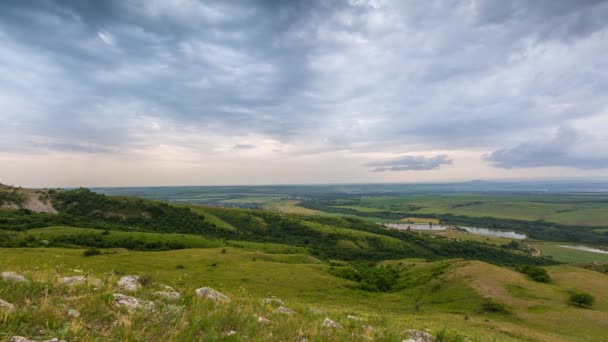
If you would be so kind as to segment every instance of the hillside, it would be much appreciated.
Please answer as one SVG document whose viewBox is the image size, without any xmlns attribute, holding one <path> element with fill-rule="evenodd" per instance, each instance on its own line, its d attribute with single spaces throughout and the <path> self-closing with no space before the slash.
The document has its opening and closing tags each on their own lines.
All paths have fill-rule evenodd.
<svg viewBox="0 0 608 342">
<path fill-rule="evenodd" d="M 430 262 L 415 259 L 398 260 L 382 263 L 383 267 L 394 269 L 400 275 L 397 287 L 388 292 L 369 292 L 358 289 L 355 282 L 332 275 L 332 266 L 300 254 L 268 254 L 254 249 L 229 247 L 157 252 L 137 252 L 110 250 L 100 256 L 84 257 L 78 249 L 34 248 L 0 250 L 0 270 L 17 272 L 29 280 L 22 284 L 0 279 L 0 298 L 15 306 L 12 314 L 5 317 L 0 332 L 0 339 L 15 335 L 43 338 L 58 337 L 69 340 L 168 340 L 179 341 L 196 339 L 236 341 L 243 340 L 301 340 L 398 341 L 407 338 L 406 330 L 427 331 L 442 341 L 487 341 L 489 337 L 495 341 L 603 341 L 608 320 L 608 277 L 596 272 L 565 266 L 554 266 L 547 269 L 553 280 L 547 284 L 534 282 L 518 272 L 477 261 L 450 260 Z M 129 310 L 115 306 L 114 292 L 154 302 L 155 310 L 148 312 L 144 309 Z M 573 307 L 567 304 L 568 293 L 574 290 L 586 291 L 596 296 L 597 302 L 591 309 Z M 231 303 L 217 303 L 195 295 L 194 289 L 210 287 L 228 296 Z M 115 283 L 124 275 L 138 275 L 145 285 L 135 292 L 126 292 Z M 89 285 L 61 285 L 63 277 L 87 275 Z M 169 285 L 182 296 L 178 299 L 168 300 L 154 293 L 163 290 L 163 285 Z M 325 318 L 338 322 L 343 329 L 322 326 Z M 285 314 L 276 310 L 280 306 L 293 310 L 295 314 Z M 283 302 L 262 304 L 263 298 L 274 298 Z M 69 317 L 68 309 L 77 310 L 79 317 Z M 258 321 L 260 316 L 273 322 Z"/>
<path fill-rule="evenodd" d="M 608 276 L 595 271 L 562 265 L 507 245 L 505 240 L 453 239 L 444 236 L 388 229 L 356 218 L 291 214 L 269 211 L 174 204 L 138 198 L 106 196 L 85 189 L 46 191 L 56 213 L 12 208 L 0 209 L 0 270 L 25 276 L 26 282 L 13 282 L 14 274 L 5 272 L 0 282 L 1 315 L 0 340 L 16 335 L 41 340 L 57 337 L 67 340 L 219 340 L 288 341 L 297 340 L 400 341 L 409 337 L 408 329 L 430 333 L 439 341 L 495 341 L 605 341 L 605 327 L 608 322 Z M 220 303 L 195 294 L 196 288 L 211 287 L 232 299 L 229 303 Z M 590 308 L 570 306 L 569 295 L 580 292 L 590 293 L 596 300 Z M 134 292 L 126 292 L 116 282 L 126 275 L 139 276 L 142 287 Z M 547 274 L 546 282 L 536 282 L 526 270 Z M 123 308 L 124 303 L 149 307 L 155 310 Z M 180 298 L 167 296 L 165 285 L 171 286 Z M 342 328 L 332 327 L 326 318 L 338 323 Z M 30 190 L 18 188 L 17 194 Z"/>
</svg>

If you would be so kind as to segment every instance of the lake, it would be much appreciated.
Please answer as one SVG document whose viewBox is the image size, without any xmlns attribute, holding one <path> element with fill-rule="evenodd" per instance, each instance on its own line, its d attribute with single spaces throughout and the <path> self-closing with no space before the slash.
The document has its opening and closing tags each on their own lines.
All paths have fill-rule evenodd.
<svg viewBox="0 0 608 342">
<path fill-rule="evenodd" d="M 608 254 L 608 251 L 590 247 L 589 246 L 581 245 L 559 245 L 557 246 L 571 249 L 575 249 L 590 252 L 604 254 Z"/>
<path fill-rule="evenodd" d="M 463 229 L 472 234 L 493 236 L 521 240 L 527 237 L 525 234 L 521 234 L 513 231 L 509 231 L 497 229 L 478 227 L 458 227 Z M 437 224 L 433 225 L 416 223 L 385 223 L 384 225 L 387 227 L 396 229 L 401 230 L 409 230 L 407 229 L 418 231 L 441 231 L 446 230 L 450 227 L 448 226 Z"/>
</svg>

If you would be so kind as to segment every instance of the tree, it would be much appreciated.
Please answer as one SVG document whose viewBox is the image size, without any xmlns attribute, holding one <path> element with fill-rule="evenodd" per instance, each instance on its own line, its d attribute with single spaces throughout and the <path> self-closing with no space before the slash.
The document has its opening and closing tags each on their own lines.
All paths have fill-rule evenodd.
<svg viewBox="0 0 608 342">
<path fill-rule="evenodd" d="M 591 307 L 595 299 L 591 294 L 583 292 L 576 292 L 571 294 L 569 300 L 570 304 L 580 307 Z"/>
</svg>

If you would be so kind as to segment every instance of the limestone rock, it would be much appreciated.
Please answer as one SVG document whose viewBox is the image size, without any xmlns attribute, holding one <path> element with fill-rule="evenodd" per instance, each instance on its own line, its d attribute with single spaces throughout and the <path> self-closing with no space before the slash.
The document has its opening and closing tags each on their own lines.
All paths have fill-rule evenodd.
<svg viewBox="0 0 608 342">
<path fill-rule="evenodd" d="M 0 310 L 10 313 L 14 311 L 15 310 L 15 306 L 12 304 L 0 299 Z"/>
<path fill-rule="evenodd" d="M 342 325 L 328 318 L 324 318 L 326 319 L 323 322 L 323 326 L 326 327 L 331 328 L 342 329 L 343 327 Z"/>
<path fill-rule="evenodd" d="M 149 310 L 153 310 L 155 306 L 153 302 L 144 300 L 129 296 L 121 294 L 113 294 L 116 301 L 116 306 L 121 307 L 126 307 L 131 310 L 133 309 L 137 309 L 141 308 Z"/>
<path fill-rule="evenodd" d="M 5 280 L 16 282 L 25 282 L 26 280 L 24 276 L 19 274 L 15 272 L 10 271 L 6 271 L 1 273 L 2 278 Z"/>
<path fill-rule="evenodd" d="M 74 318 L 78 318 L 80 315 L 79 311 L 78 311 L 74 309 L 69 309 L 67 314 L 68 314 L 69 317 Z"/>
<path fill-rule="evenodd" d="M 406 332 L 409 334 L 410 338 L 408 339 L 403 340 L 402 342 L 433 342 L 434 339 L 432 335 L 426 332 L 416 330 L 412 329 L 408 329 Z"/>
<path fill-rule="evenodd" d="M 85 276 L 73 276 L 71 277 L 64 277 L 59 280 L 60 283 L 69 286 L 81 285 L 86 283 L 87 279 Z"/>
<path fill-rule="evenodd" d="M 223 294 L 211 288 L 207 287 L 203 287 L 203 288 L 196 289 L 195 291 L 198 296 L 205 297 L 214 301 L 219 302 L 224 302 L 228 303 L 230 302 L 230 298 Z"/>
<path fill-rule="evenodd" d="M 264 317 L 260 316 L 258 316 L 258 320 L 257 318 L 258 323 L 263 324 L 271 324 L 274 323 L 270 320 Z"/>
<path fill-rule="evenodd" d="M 274 310 L 275 313 L 278 313 L 290 315 L 296 314 L 296 312 L 286 307 L 282 306 L 281 306 Z"/>
<path fill-rule="evenodd" d="M 117 283 L 118 286 L 122 289 L 126 291 L 132 292 L 137 291 L 140 287 L 141 289 L 140 278 L 137 276 L 130 275 L 128 276 L 124 276 L 119 279 Z"/>
<path fill-rule="evenodd" d="M 154 292 L 154 295 L 165 298 L 167 300 L 171 300 L 171 301 L 180 299 L 180 293 L 176 292 L 177 291 L 166 290 L 164 291 L 158 291 Z"/>
</svg>

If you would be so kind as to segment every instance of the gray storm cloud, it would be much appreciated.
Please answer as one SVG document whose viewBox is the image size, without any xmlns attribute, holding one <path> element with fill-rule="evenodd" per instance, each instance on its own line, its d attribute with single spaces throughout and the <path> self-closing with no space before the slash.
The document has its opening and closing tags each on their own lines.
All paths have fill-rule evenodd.
<svg viewBox="0 0 608 342">
<path fill-rule="evenodd" d="M 608 65 L 605 58 L 608 47 L 608 2 L 559 0 L 509 1 L 492 0 L 411 2 L 403 1 L 260 1 L 239 2 L 215 1 L 23 1 L 2 1 L 0 9 L 0 152 L 38 153 L 40 149 L 81 153 L 144 151 L 166 145 L 203 152 L 216 151 L 215 146 L 225 136 L 236 151 L 248 149 L 235 141 L 254 141 L 250 137 L 262 137 L 291 147 L 272 149 L 283 153 L 318 155 L 333 151 L 402 153 L 455 150 L 496 151 L 484 160 L 497 167 L 578 166 L 585 168 L 605 168 L 605 159 L 594 155 L 583 142 L 590 132 L 580 128 L 576 134 L 582 139 L 550 141 L 535 150 L 529 141 L 532 134 L 542 134 L 586 120 L 598 120 L 605 111 L 604 95 L 608 86 Z M 383 165 L 376 168 L 429 170 L 450 159 L 415 158 L 400 165 Z M 566 152 L 554 151 L 551 143 L 560 144 Z"/>
<path fill-rule="evenodd" d="M 416 156 L 403 156 L 399 158 L 389 160 L 372 162 L 365 164 L 370 167 L 374 167 L 374 172 L 393 171 L 410 171 L 433 170 L 438 169 L 443 165 L 447 165 L 452 164 L 453 161 L 446 155 L 439 155 L 434 157 Z"/>
</svg>

